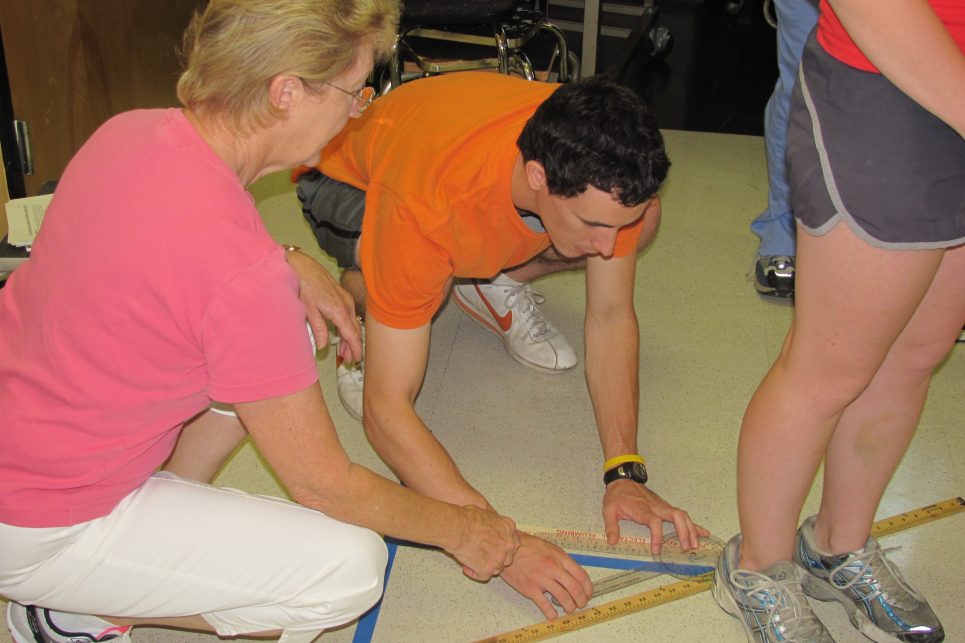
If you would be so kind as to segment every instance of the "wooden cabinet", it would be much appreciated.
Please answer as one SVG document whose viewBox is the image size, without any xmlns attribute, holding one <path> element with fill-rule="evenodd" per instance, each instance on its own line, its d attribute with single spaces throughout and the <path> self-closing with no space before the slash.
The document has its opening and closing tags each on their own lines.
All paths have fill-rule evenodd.
<svg viewBox="0 0 965 643">
<path fill-rule="evenodd" d="M 58 178 L 72 155 L 100 124 L 116 113 L 139 107 L 177 106 L 175 86 L 182 64 L 177 53 L 182 33 L 195 9 L 204 5 L 203 0 L 0 0 L 0 23 L 14 119 L 27 122 L 35 174 L 23 178 L 26 195 L 34 195 L 43 182 Z M 3 149 L 8 158 L 16 150 Z M 2 128 L 13 127 L 13 123 L 2 123 Z"/>
</svg>

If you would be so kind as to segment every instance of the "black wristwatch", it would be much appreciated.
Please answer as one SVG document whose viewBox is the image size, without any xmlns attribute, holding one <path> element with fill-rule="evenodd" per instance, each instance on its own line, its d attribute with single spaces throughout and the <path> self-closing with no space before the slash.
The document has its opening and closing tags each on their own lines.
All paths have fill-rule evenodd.
<svg viewBox="0 0 965 643">
<path fill-rule="evenodd" d="M 605 485 L 609 485 L 612 482 L 619 479 L 628 479 L 644 485 L 648 480 L 648 476 L 646 468 L 642 463 L 633 461 L 624 463 L 612 468 L 605 472 L 603 479 Z"/>
</svg>

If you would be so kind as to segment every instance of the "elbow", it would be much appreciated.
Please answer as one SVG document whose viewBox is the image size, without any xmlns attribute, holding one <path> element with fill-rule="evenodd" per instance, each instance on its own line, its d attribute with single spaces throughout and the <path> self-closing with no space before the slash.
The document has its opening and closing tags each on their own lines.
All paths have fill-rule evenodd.
<svg viewBox="0 0 965 643">
<path fill-rule="evenodd" d="M 404 411 L 398 403 L 394 404 L 387 397 L 378 395 L 365 395 L 363 421 L 363 428 L 368 439 L 379 452 L 380 446 L 385 445 L 389 442 L 394 417 L 396 423 Z"/>
<path fill-rule="evenodd" d="M 336 519 L 344 519 L 347 510 L 351 509 L 353 502 L 352 462 L 347 460 L 342 464 L 332 462 L 308 475 L 286 480 L 285 487 L 291 497 L 296 503 L 321 512 Z"/>
<path fill-rule="evenodd" d="M 305 485 L 298 484 L 296 485 L 288 485 L 288 492 L 293 500 L 300 505 L 319 511 L 324 514 L 337 519 L 339 514 L 338 505 L 333 494 L 324 490 Z"/>
<path fill-rule="evenodd" d="M 378 451 L 378 446 L 390 443 L 401 425 L 405 424 L 415 413 L 415 402 L 419 387 L 386 386 L 377 381 L 366 381 L 363 396 L 363 427 L 368 439 Z"/>
</svg>

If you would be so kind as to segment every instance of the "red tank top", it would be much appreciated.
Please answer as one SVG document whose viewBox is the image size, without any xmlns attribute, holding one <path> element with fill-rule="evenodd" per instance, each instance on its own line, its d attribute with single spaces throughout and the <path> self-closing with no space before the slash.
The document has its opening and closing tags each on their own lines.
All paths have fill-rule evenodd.
<svg viewBox="0 0 965 643">
<path fill-rule="evenodd" d="M 821 0 L 818 27 L 818 41 L 826 51 L 837 59 L 849 65 L 866 71 L 877 72 L 876 68 L 862 53 L 854 43 L 840 22 L 827 0 Z M 965 0 L 927 0 L 961 50 L 965 56 Z"/>
</svg>

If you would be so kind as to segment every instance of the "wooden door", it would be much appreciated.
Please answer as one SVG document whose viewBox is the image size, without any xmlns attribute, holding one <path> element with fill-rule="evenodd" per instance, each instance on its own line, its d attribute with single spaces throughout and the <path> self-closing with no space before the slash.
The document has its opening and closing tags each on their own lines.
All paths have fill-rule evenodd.
<svg viewBox="0 0 965 643">
<path fill-rule="evenodd" d="M 203 0 L 0 0 L 0 22 L 14 117 L 28 125 L 35 174 L 24 177 L 26 195 L 36 194 L 42 182 L 59 178 L 67 162 L 89 135 L 110 116 L 133 108 L 177 106 L 175 86 L 181 65 L 177 52 L 181 35 L 195 9 L 203 5 Z"/>
</svg>

